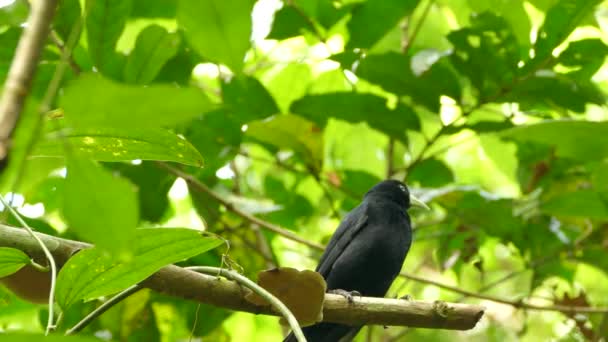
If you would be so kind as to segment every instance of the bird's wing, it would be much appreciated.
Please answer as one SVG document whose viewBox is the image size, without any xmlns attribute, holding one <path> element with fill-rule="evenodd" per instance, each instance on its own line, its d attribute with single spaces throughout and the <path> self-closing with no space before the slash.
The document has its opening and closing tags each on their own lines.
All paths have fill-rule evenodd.
<svg viewBox="0 0 608 342">
<path fill-rule="evenodd" d="M 326 279 L 335 262 L 355 236 L 367 223 L 368 218 L 367 213 L 367 204 L 364 202 L 348 214 L 341 223 L 332 237 L 321 258 L 316 270 Z"/>
</svg>

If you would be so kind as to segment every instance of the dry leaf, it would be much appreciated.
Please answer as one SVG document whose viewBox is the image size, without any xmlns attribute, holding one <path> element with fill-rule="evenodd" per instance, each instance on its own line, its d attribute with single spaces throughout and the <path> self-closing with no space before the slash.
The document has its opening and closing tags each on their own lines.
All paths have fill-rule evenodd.
<svg viewBox="0 0 608 342">
<path fill-rule="evenodd" d="M 258 284 L 271 293 L 284 303 L 291 311 L 297 319 L 301 326 L 306 326 L 311 325 L 322 320 L 323 316 L 322 312 L 325 292 L 326 292 L 326 284 L 323 278 L 319 273 L 308 270 L 300 271 L 294 268 L 283 267 L 260 272 L 258 275 Z M 250 293 L 245 297 L 248 301 L 258 305 L 269 306 L 268 302 L 255 293 Z M 285 324 L 283 318 L 281 323 Z"/>
</svg>

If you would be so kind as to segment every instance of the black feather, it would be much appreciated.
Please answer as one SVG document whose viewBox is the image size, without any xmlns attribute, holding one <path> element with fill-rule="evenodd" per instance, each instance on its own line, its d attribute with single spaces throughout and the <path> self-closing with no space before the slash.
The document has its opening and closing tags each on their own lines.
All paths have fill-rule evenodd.
<svg viewBox="0 0 608 342">
<path fill-rule="evenodd" d="M 332 237 L 321 258 L 317 270 L 325 279 L 329 290 L 339 289 L 349 291 L 358 291 L 362 296 L 383 297 L 398 274 L 411 244 L 412 239 L 411 222 L 406 210 L 410 207 L 409 192 L 403 183 L 393 180 L 389 180 L 378 183 L 366 194 L 361 204 L 355 208 L 345 217 Z M 345 337 L 352 338 L 361 327 L 354 327 L 330 323 L 321 323 L 303 328 L 304 334 L 309 342 L 336 342 Z M 283 342 L 297 341 L 291 333 Z"/>
</svg>

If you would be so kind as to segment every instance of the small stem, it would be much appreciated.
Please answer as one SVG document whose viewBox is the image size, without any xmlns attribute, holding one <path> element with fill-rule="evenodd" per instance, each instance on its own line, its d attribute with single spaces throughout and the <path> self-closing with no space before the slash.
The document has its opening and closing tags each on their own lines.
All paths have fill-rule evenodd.
<svg viewBox="0 0 608 342">
<path fill-rule="evenodd" d="M 295 10 L 298 14 L 301 17 L 305 20 L 307 24 L 312 30 L 315 36 L 323 43 L 325 43 L 325 39 L 321 33 L 318 29 L 313 20 L 297 5 L 295 1 L 291 0 L 287 0 L 287 4 Z"/>
<path fill-rule="evenodd" d="M 400 276 L 419 282 L 426 283 L 444 289 L 470 297 L 491 301 L 508 305 L 521 309 L 525 309 L 543 311 L 556 311 L 564 313 L 604 313 L 608 312 L 608 307 L 569 306 L 563 305 L 555 305 L 543 306 L 526 303 L 520 300 L 509 300 L 473 292 L 462 289 L 461 288 L 444 284 L 416 276 L 412 274 L 401 272 Z"/>
<path fill-rule="evenodd" d="M 49 315 L 45 334 L 48 335 L 54 327 L 53 321 L 54 315 L 54 297 L 55 291 L 57 270 L 56 265 L 54 258 L 47 247 L 39 237 L 34 233 L 32 228 L 26 223 L 18 212 L 6 202 L 4 198 L 0 194 L 0 201 L 11 213 L 28 233 L 31 237 L 35 239 L 40 246 L 43 251 L 45 256 L 49 263 L 51 271 L 51 282 L 48 305 L 49 305 Z"/>
<path fill-rule="evenodd" d="M 314 249 L 323 250 L 324 246 L 314 242 L 305 239 L 295 234 L 290 231 L 251 215 L 237 208 L 230 202 L 218 194 L 211 190 L 208 186 L 201 182 L 193 176 L 167 164 L 162 162 L 156 163 L 162 168 L 175 175 L 182 178 L 196 190 L 201 191 L 213 198 L 224 206 L 228 210 L 245 219 L 277 234 L 294 241 L 298 242 Z"/>
<path fill-rule="evenodd" d="M 47 272 L 49 271 L 49 267 L 41 265 L 36 262 L 32 259 L 30 261 L 30 266 L 31 266 L 37 270 L 41 272 Z"/>
<path fill-rule="evenodd" d="M 125 299 L 131 295 L 142 289 L 143 287 L 139 285 L 134 285 L 119 293 L 99 306 L 66 332 L 65 335 L 71 335 L 82 330 L 95 319 L 101 315 L 113 306 Z"/>
<path fill-rule="evenodd" d="M 414 28 L 410 36 L 407 39 L 401 40 L 405 43 L 402 43 L 402 51 L 405 56 L 407 53 L 411 47 L 413 43 L 417 37 L 419 32 L 427 17 L 433 4 L 434 4 L 434 0 L 429 0 L 418 22 Z M 407 25 L 402 29 L 404 30 L 403 35 L 406 36 L 407 34 Z"/>
<path fill-rule="evenodd" d="M 306 342 L 306 339 L 295 317 L 287 307 L 282 302 L 269 292 L 252 281 L 236 272 L 233 271 L 215 267 L 201 266 L 194 266 L 190 267 L 186 267 L 186 269 L 210 275 L 215 275 L 219 274 L 248 288 L 266 300 L 278 311 L 282 314 L 289 324 L 295 336 L 299 342 Z"/>
</svg>

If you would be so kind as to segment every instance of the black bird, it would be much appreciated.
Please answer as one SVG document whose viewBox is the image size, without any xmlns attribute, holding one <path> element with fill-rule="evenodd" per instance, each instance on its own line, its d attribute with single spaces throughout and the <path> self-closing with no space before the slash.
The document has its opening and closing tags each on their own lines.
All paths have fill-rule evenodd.
<svg viewBox="0 0 608 342">
<path fill-rule="evenodd" d="M 412 241 L 411 222 L 406 210 L 413 206 L 428 208 L 425 204 L 411 195 L 404 184 L 395 180 L 386 180 L 377 184 L 367 192 L 361 204 L 347 214 L 332 237 L 323 254 L 316 269 L 326 279 L 328 292 L 344 294 L 349 292 L 372 297 L 383 297 L 400 271 Z M 344 338 L 348 340 L 354 337 L 361 327 L 355 327 L 331 323 L 320 323 L 302 329 L 309 342 L 336 342 Z M 296 337 L 292 333 L 285 338 L 284 342 L 296 342 Z"/>
</svg>

